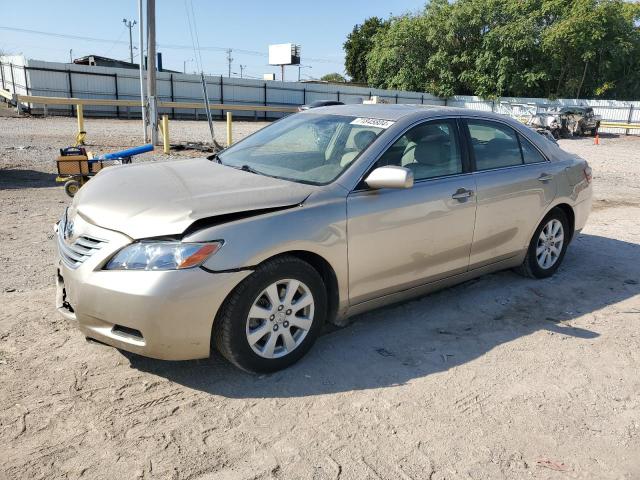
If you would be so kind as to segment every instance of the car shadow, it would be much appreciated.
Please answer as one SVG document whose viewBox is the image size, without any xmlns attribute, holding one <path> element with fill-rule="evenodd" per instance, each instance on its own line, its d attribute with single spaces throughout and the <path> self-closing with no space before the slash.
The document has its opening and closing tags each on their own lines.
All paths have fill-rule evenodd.
<svg viewBox="0 0 640 480">
<path fill-rule="evenodd" d="M 56 187 L 57 185 L 55 181 L 57 174 L 49 173 L 34 170 L 20 169 L 0 169 L 0 189 L 19 189 Z"/>
<path fill-rule="evenodd" d="M 306 357 L 290 368 L 270 375 L 249 375 L 228 364 L 216 353 L 208 360 L 179 362 L 159 361 L 124 352 L 132 367 L 163 377 L 188 387 L 212 394 L 235 398 L 296 397 L 355 390 L 397 386 L 418 378 L 441 372 L 480 358 L 486 353 L 519 338 L 542 331 L 550 335 L 562 335 L 587 344 L 598 340 L 598 332 L 571 324 L 574 319 L 587 315 L 590 325 L 597 325 L 599 310 L 640 293 L 640 263 L 628 260 L 640 256 L 640 245 L 594 235 L 580 235 L 571 244 L 561 268 L 554 277 L 543 280 L 527 279 L 509 271 L 488 275 L 421 298 L 361 315 L 345 328 L 331 328 L 321 336 Z"/>
</svg>

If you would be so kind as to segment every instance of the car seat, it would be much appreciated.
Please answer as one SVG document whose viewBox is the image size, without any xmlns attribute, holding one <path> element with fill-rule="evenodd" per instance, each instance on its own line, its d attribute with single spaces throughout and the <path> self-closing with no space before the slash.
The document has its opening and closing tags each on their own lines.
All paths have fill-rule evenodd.
<svg viewBox="0 0 640 480">
<path fill-rule="evenodd" d="M 356 150 L 345 153 L 342 157 L 340 164 L 343 168 L 344 167 L 349 164 L 365 149 L 374 141 L 376 137 L 376 133 L 370 130 L 363 130 L 355 134 L 354 139 L 354 143 Z"/>
</svg>

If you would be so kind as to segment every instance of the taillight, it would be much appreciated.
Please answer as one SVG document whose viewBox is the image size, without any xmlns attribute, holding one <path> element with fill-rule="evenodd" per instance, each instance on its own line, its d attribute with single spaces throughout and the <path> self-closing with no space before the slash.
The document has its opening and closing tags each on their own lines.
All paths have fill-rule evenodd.
<svg viewBox="0 0 640 480">
<path fill-rule="evenodd" d="M 583 171 L 585 178 L 588 183 L 591 183 L 592 179 L 592 168 L 587 165 L 584 169 Z"/>
</svg>

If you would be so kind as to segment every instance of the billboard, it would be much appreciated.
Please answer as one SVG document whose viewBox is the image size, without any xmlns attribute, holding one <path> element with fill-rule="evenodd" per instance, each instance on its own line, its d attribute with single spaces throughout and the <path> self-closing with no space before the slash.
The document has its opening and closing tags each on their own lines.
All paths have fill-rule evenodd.
<svg viewBox="0 0 640 480">
<path fill-rule="evenodd" d="M 290 43 L 286 43 L 284 44 L 279 44 L 269 45 L 269 65 L 300 65 L 300 46 Z"/>
</svg>

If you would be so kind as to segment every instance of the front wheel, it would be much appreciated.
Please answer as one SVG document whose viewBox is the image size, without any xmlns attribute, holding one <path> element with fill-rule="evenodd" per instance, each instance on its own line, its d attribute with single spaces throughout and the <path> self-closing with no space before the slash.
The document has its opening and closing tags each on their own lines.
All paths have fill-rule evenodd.
<svg viewBox="0 0 640 480">
<path fill-rule="evenodd" d="M 321 276 L 311 265 L 295 257 L 283 256 L 268 261 L 258 267 L 255 272 L 237 286 L 224 303 L 215 321 L 213 336 L 216 347 L 225 358 L 243 370 L 259 373 L 273 372 L 288 367 L 300 359 L 312 346 L 321 330 L 327 314 L 327 301 L 326 288 Z"/>
<path fill-rule="evenodd" d="M 517 270 L 520 274 L 533 278 L 546 278 L 552 276 L 558 269 L 564 257 L 569 240 L 569 226 L 567 218 L 564 212 L 556 207 L 545 217 L 536 230 L 530 243 L 524 262 Z"/>
</svg>

